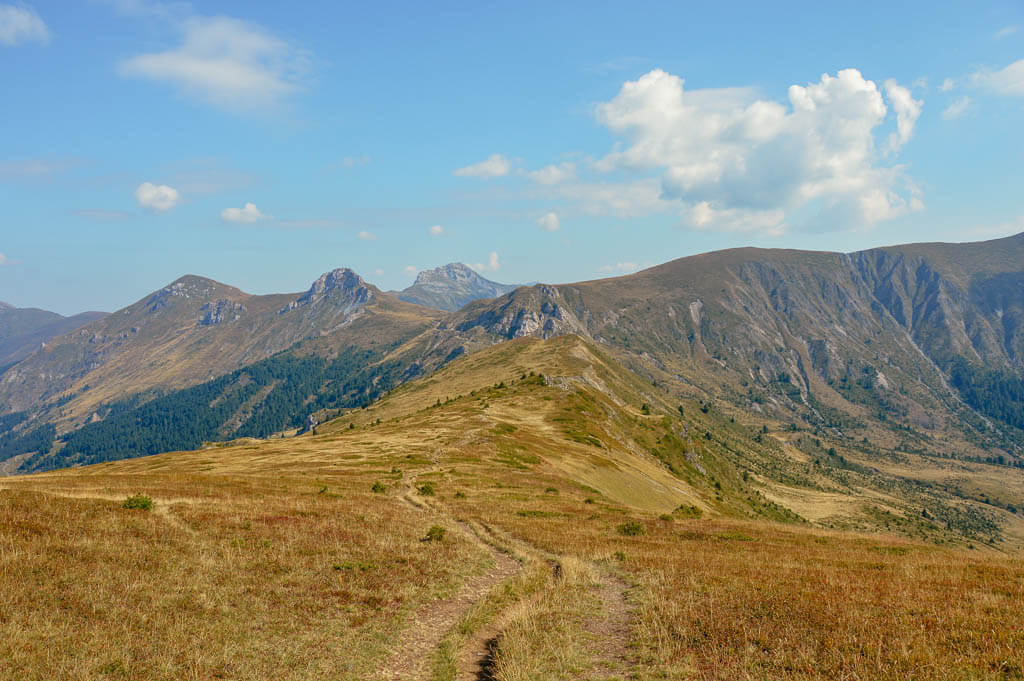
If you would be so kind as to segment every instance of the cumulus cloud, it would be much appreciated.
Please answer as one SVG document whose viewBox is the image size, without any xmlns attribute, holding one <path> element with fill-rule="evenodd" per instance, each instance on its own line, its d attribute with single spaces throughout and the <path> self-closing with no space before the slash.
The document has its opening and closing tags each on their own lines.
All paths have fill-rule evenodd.
<svg viewBox="0 0 1024 681">
<path fill-rule="evenodd" d="M 245 111 L 276 106 L 288 96 L 302 89 L 302 83 L 308 70 L 309 58 L 305 52 L 272 35 L 259 26 L 229 17 L 211 17 L 191 16 L 179 24 L 182 35 L 182 45 L 170 50 L 138 55 L 122 61 L 119 66 L 120 75 L 172 83 L 184 93 L 225 109 Z"/>
<path fill-rule="evenodd" d="M 429 227 L 428 231 L 431 236 L 439 236 L 443 235 L 445 231 L 442 225 L 434 225 Z"/>
<path fill-rule="evenodd" d="M 576 178 L 576 167 L 574 163 L 567 162 L 556 165 L 549 165 L 543 168 L 533 171 L 526 172 L 527 177 L 533 181 L 543 185 L 554 185 Z"/>
<path fill-rule="evenodd" d="M 959 118 L 965 114 L 970 104 L 970 98 L 967 96 L 962 96 L 954 101 L 942 111 L 941 116 L 944 120 L 951 120 Z"/>
<path fill-rule="evenodd" d="M 540 229 L 551 232 L 558 231 L 560 228 L 560 221 L 558 215 L 554 212 L 548 212 L 537 219 L 536 223 Z"/>
<path fill-rule="evenodd" d="M 272 219 L 272 216 L 263 214 L 253 203 L 247 201 L 242 208 L 229 207 L 221 212 L 221 219 L 227 222 L 246 224 L 251 224 L 263 220 Z"/>
<path fill-rule="evenodd" d="M 416 275 L 418 271 L 417 267 L 412 265 L 408 265 L 402 270 L 406 276 L 412 276 Z"/>
<path fill-rule="evenodd" d="M 158 185 L 148 182 L 143 182 L 134 192 L 135 199 L 140 206 L 156 212 L 167 212 L 174 208 L 180 200 L 180 195 L 177 189 L 166 185 Z"/>
<path fill-rule="evenodd" d="M 597 121 L 628 141 L 594 164 L 599 171 L 654 171 L 660 174 L 657 198 L 648 184 L 634 184 L 633 191 L 650 213 L 664 208 L 663 201 L 675 201 L 684 219 L 697 228 L 777 232 L 786 229 L 787 216 L 800 209 L 831 229 L 866 226 L 922 207 L 916 187 L 899 166 L 883 167 L 876 147 L 875 130 L 887 120 L 888 108 L 879 87 L 855 69 L 846 69 L 805 86 L 793 85 L 788 90 L 789 106 L 758 98 L 753 90 L 742 88 L 686 90 L 682 79 L 659 69 L 624 84 L 616 97 L 596 108 Z M 888 144 L 894 152 L 911 137 L 921 106 L 902 85 L 890 81 L 885 93 L 896 115 L 896 129 Z"/>
<path fill-rule="evenodd" d="M 377 240 L 377 236 L 371 232 L 363 230 L 363 231 L 358 232 L 357 237 L 359 239 L 367 241 L 373 241 Z"/>
<path fill-rule="evenodd" d="M 0 45 L 13 47 L 30 42 L 45 44 L 50 41 L 50 33 L 45 23 L 34 9 L 25 5 L 14 5 L 2 4 L 0 8 Z"/>
<path fill-rule="evenodd" d="M 978 85 L 996 94 L 1006 96 L 1024 96 L 1024 59 L 1021 59 L 997 71 L 978 71 L 972 76 L 972 80 Z"/>
<path fill-rule="evenodd" d="M 890 151 L 896 151 L 910 140 L 917 120 L 920 115 L 923 104 L 920 100 L 914 100 L 909 89 L 898 84 L 895 80 L 889 79 L 884 84 L 886 95 L 896 114 L 897 120 L 897 131 L 890 135 L 888 146 Z"/>
<path fill-rule="evenodd" d="M 496 271 L 500 269 L 501 265 L 499 255 L 496 251 L 492 251 L 489 256 L 487 263 L 466 263 L 468 267 L 478 272 L 486 272 L 487 270 Z"/>
<path fill-rule="evenodd" d="M 483 161 L 456 170 L 452 173 L 457 176 L 468 177 L 491 178 L 499 177 L 507 175 L 511 168 L 511 163 L 507 158 L 500 154 L 493 154 Z"/>
</svg>

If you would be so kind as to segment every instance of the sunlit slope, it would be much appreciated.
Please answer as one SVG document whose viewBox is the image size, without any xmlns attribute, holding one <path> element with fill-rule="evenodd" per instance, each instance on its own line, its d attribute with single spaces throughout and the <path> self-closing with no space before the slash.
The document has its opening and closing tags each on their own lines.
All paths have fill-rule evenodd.
<svg viewBox="0 0 1024 681">
<path fill-rule="evenodd" d="M 57 423 L 59 433 L 107 416 L 111 406 L 137 395 L 143 400 L 203 382 L 264 359 L 302 342 L 315 342 L 318 356 L 329 358 L 341 348 L 383 346 L 402 340 L 434 324 L 439 312 L 401 301 L 371 286 L 350 270 L 340 269 L 324 274 L 304 293 L 255 296 L 203 277 L 187 276 L 108 316 L 56 339 L 3 374 L 0 380 L 0 409 L 13 412 L 26 411 L 38 420 Z"/>
<path fill-rule="evenodd" d="M 730 517 L 763 518 L 865 531 L 884 531 L 939 543 L 981 542 L 1012 549 L 1024 533 L 1018 513 L 1024 481 L 1018 471 L 907 454 L 880 459 L 877 449 L 861 443 L 830 443 L 805 430 L 782 427 L 770 420 L 744 424 L 710 403 L 674 396 L 622 367 L 607 350 L 575 335 L 543 340 L 524 338 L 497 345 L 459 358 L 431 376 L 402 385 L 365 409 L 321 412 L 317 434 L 266 440 L 243 440 L 189 454 L 119 463 L 116 470 L 145 471 L 156 462 L 178 470 L 268 474 L 280 470 L 332 472 L 339 461 L 373 464 L 398 457 L 455 466 L 487 477 L 495 468 L 517 470 L 525 476 L 552 476 L 574 484 L 580 496 L 659 513 L 687 506 Z"/>
</svg>

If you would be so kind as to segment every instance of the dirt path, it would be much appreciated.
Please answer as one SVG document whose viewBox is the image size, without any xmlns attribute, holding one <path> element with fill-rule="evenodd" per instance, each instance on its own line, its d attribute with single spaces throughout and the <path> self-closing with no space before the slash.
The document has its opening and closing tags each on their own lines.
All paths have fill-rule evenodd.
<svg viewBox="0 0 1024 681">
<path fill-rule="evenodd" d="M 434 652 L 444 637 L 466 613 L 496 585 L 516 574 L 521 566 L 516 560 L 482 543 L 490 552 L 495 562 L 494 567 L 484 574 L 471 580 L 454 597 L 425 604 L 412 616 L 411 621 L 400 637 L 389 659 L 377 676 L 380 680 L 421 680 L 429 678 L 430 670 L 429 666 Z M 462 532 L 473 533 L 463 528 Z"/>
<path fill-rule="evenodd" d="M 600 570 L 601 580 L 599 595 L 602 605 L 601 617 L 586 622 L 586 630 L 596 636 L 595 646 L 597 667 L 595 679 L 626 679 L 630 665 L 628 658 L 628 643 L 631 639 L 631 627 L 632 613 L 626 595 L 631 585 L 610 570 L 606 568 Z"/>
<path fill-rule="evenodd" d="M 487 596 L 493 587 L 517 574 L 523 567 L 518 561 L 481 539 L 469 524 L 451 519 L 440 506 L 427 497 L 418 496 L 415 491 L 417 476 L 441 470 L 435 463 L 406 481 L 399 495 L 401 500 L 423 512 L 436 515 L 441 522 L 448 521 L 450 527 L 490 554 L 495 565 L 485 573 L 471 580 L 450 598 L 425 604 L 412 617 L 387 662 L 375 678 L 382 680 L 420 680 L 429 678 L 431 660 L 443 639 L 475 604 Z"/>
</svg>

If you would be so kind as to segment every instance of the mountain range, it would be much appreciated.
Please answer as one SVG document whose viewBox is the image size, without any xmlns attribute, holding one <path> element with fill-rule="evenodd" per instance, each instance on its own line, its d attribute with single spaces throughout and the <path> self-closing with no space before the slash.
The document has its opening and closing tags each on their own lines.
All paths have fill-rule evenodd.
<svg viewBox="0 0 1024 681">
<path fill-rule="evenodd" d="M 422 380 L 442 400 L 458 394 L 437 370 L 516 339 L 572 336 L 605 354 L 605 363 L 644 385 L 629 390 L 650 405 L 690 404 L 746 427 L 810 433 L 813 443 L 797 453 L 763 437 L 744 447 L 746 460 L 778 460 L 784 451 L 804 461 L 856 456 L 876 473 L 869 486 L 922 488 L 912 494 L 935 494 L 936 477 L 904 470 L 913 463 L 1024 467 L 1024 236 L 965 244 L 916 244 L 842 253 L 744 248 L 682 258 L 627 276 L 568 284 L 512 287 L 489 282 L 460 264 L 422 273 L 408 290 L 384 293 L 345 268 L 326 273 L 302 293 L 254 296 L 202 277 L 186 276 L 123 309 L 53 339 L 0 374 L 0 455 L 9 471 L 32 471 L 197 447 L 208 441 L 291 435 L 370 404 L 404 382 Z M 796 474 L 790 464 L 775 466 L 777 484 L 820 485 L 805 473 Z M 984 499 L 1002 506 L 1024 505 L 985 486 Z M 983 493 L 955 483 L 965 498 L 980 499 Z"/>
<path fill-rule="evenodd" d="M 34 308 L 18 308 L 0 301 L 0 373 L 23 359 L 51 339 L 106 316 L 104 312 L 85 312 L 66 317 L 57 313 Z"/>
</svg>

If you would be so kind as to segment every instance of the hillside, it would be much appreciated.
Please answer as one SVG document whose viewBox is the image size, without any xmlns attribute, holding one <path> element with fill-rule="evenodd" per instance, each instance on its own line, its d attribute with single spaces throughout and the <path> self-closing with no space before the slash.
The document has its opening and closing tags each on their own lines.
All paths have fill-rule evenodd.
<svg viewBox="0 0 1024 681">
<path fill-rule="evenodd" d="M 809 432 L 823 447 L 865 451 L 877 467 L 915 457 L 1021 467 L 1024 436 L 1024 372 L 1021 321 L 1024 311 L 1024 235 L 973 244 L 916 244 L 848 254 L 739 248 L 680 259 L 628 276 L 573 284 L 523 286 L 498 298 L 473 301 L 451 314 L 401 301 L 342 269 L 323 276 L 306 294 L 251 296 L 208 280 L 186 278 L 109 317 L 56 340 L 0 376 L 0 401 L 7 435 L 0 435 L 0 453 L 24 471 L 195 447 L 205 440 L 269 434 L 302 427 L 313 412 L 359 405 L 409 379 L 426 376 L 455 359 L 512 339 L 575 334 L 602 347 L 627 369 L 673 399 L 705 402 L 742 424 L 789 425 Z M 303 377 L 292 390 L 282 382 L 288 371 Z"/>
<path fill-rule="evenodd" d="M 0 302 L 0 375 L 8 368 L 28 356 L 32 352 L 51 339 L 106 316 L 105 312 L 86 312 L 66 317 L 55 313 L 33 308 L 19 308 Z"/>
<path fill-rule="evenodd" d="M 455 359 L 431 376 L 407 382 L 365 409 L 346 410 L 308 435 L 263 440 L 245 439 L 201 449 L 0 480 L 0 537 L 9 548 L 0 558 L 9 586 L 0 627 L 0 673 L 18 678 L 180 678 L 186 669 L 198 677 L 387 679 L 669 678 L 732 679 L 748 674 L 778 679 L 887 678 L 1012 678 L 1024 649 L 1011 623 L 1024 597 L 1017 516 L 939 489 L 921 490 L 891 471 L 872 471 L 863 451 L 819 452 L 807 431 L 743 426 L 706 402 L 678 401 L 619 364 L 604 348 L 575 334 L 547 340 L 521 338 Z M 958 517 L 993 518 L 1003 531 L 998 553 L 986 547 L 989 533 L 948 521 Z M 997 466 L 949 468 L 951 479 L 999 470 Z M 1018 495 L 1024 486 L 1014 471 L 1000 476 L 1003 490 Z M 141 493 L 153 503 L 149 511 L 121 507 L 127 497 Z M 181 656 L 184 641 L 207 640 L 202 656 Z M 839 523 L 860 533 L 837 532 Z"/>
<path fill-rule="evenodd" d="M 464 264 L 452 263 L 435 269 L 419 272 L 413 284 L 396 294 L 399 299 L 420 305 L 446 311 L 455 311 L 474 300 L 495 298 L 516 289 L 516 285 L 501 284 L 486 279 Z"/>
<path fill-rule="evenodd" d="M 0 376 L 0 404 L 5 412 L 28 411 L 36 420 L 56 423 L 62 432 L 104 417 L 112 404 L 138 395 L 143 399 L 206 381 L 267 358 L 302 341 L 328 337 L 334 340 L 321 345 L 325 357 L 341 347 L 389 344 L 433 323 L 437 313 L 398 300 L 366 283 L 351 270 L 340 269 L 324 274 L 304 293 L 255 296 L 208 279 L 188 275 L 105 318 L 57 338 Z M 373 325 L 375 338 L 348 329 L 355 322 Z"/>
<path fill-rule="evenodd" d="M 520 289 L 498 300 L 473 303 L 443 323 L 442 331 L 470 348 L 503 339 L 576 333 L 621 350 L 632 369 L 689 396 L 721 400 L 742 413 L 798 420 L 832 436 L 871 440 L 886 448 L 908 447 L 1019 461 L 1024 412 L 1021 316 L 1024 296 L 1018 283 L 1024 275 L 1024 234 L 1006 239 L 976 244 L 913 245 L 850 254 L 740 249 L 685 258 L 625 277 L 559 286 L 543 285 Z"/>
</svg>

